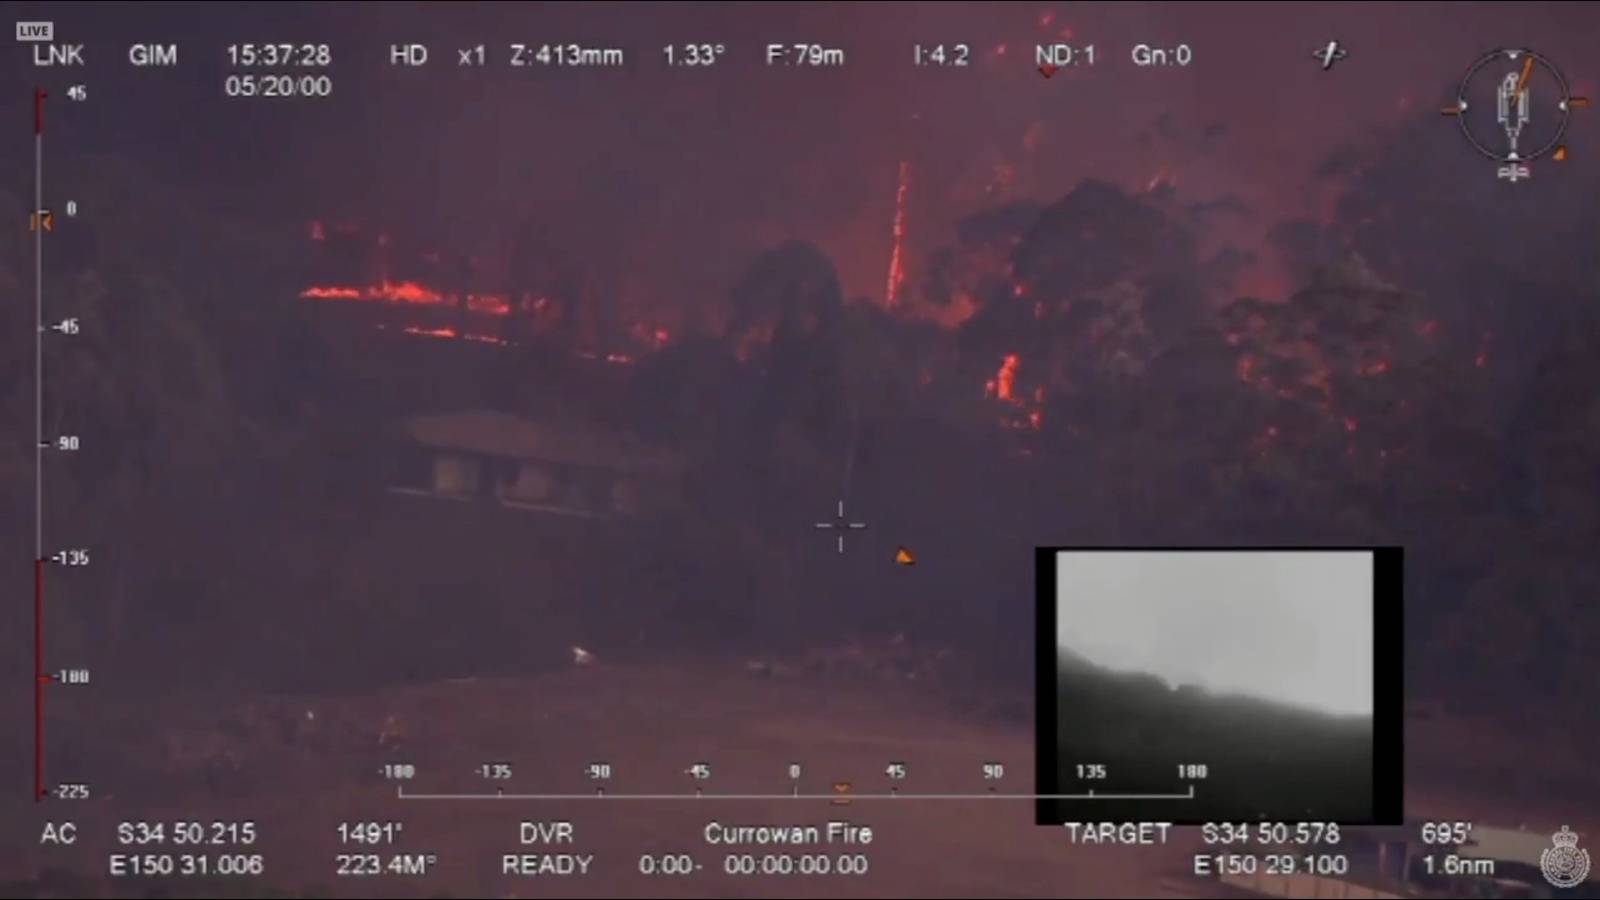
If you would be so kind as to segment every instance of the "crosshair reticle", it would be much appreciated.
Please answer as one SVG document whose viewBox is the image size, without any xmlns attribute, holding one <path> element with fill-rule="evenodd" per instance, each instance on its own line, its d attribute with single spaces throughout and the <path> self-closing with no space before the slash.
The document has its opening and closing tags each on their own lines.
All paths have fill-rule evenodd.
<svg viewBox="0 0 1600 900">
<path fill-rule="evenodd" d="M 845 536 L 849 531 L 866 529 L 867 525 L 863 522 L 848 521 L 845 510 L 845 503 L 842 499 L 837 502 L 835 519 L 831 521 L 819 522 L 814 526 L 818 529 L 829 529 L 837 532 L 837 552 L 841 554 L 845 552 Z"/>
</svg>

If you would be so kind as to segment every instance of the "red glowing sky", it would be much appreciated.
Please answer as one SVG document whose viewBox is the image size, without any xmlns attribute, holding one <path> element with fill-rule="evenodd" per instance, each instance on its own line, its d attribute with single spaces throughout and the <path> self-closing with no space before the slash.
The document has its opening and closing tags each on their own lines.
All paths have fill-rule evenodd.
<svg viewBox="0 0 1600 900">
<path fill-rule="evenodd" d="M 1253 247 L 1271 223 L 1324 212 L 1329 198 L 1310 176 L 1336 146 L 1406 118 L 1428 114 L 1465 65 L 1487 46 L 1507 42 L 1504 9 L 1242 3 L 1081 6 L 932 4 L 910 8 L 795 7 L 738 19 L 699 11 L 703 26 L 679 22 L 673 32 L 714 34 L 745 56 L 746 73 L 718 71 L 617 78 L 582 72 L 541 87 L 482 91 L 437 134 L 437 196 L 451 222 L 479 213 L 489 222 L 527 208 L 528 197 L 560 223 L 573 243 L 612 254 L 641 282 L 715 291 L 730 280 L 725 273 L 757 246 L 796 236 L 816 240 L 834 257 L 851 295 L 879 296 L 889 258 L 899 162 L 910 161 L 915 185 L 908 206 L 907 252 L 913 291 L 919 256 L 948 239 L 955 220 L 1001 195 L 1052 200 L 1089 175 L 1135 188 L 1162 174 L 1190 201 L 1235 195 L 1255 211 L 1251 219 L 1223 224 L 1224 238 Z M 750 65 L 764 41 L 797 34 L 834 36 L 852 55 L 842 71 L 768 71 Z M 1065 29 L 1098 48 L 1095 68 L 1043 80 L 1033 69 L 1030 46 Z M 1575 65 L 1585 58 L 1581 29 L 1554 27 L 1556 14 L 1535 9 L 1518 17 L 1522 30 L 1536 30 L 1546 53 Z M 969 42 L 975 65 L 959 72 L 919 69 L 907 63 L 910 42 Z M 1127 60 L 1128 47 L 1140 41 L 1159 46 L 1190 45 L 1195 62 L 1186 69 L 1138 69 Z M 1325 74 L 1309 51 L 1335 35 L 1350 48 L 1350 58 Z M 373 176 L 386 181 L 412 178 L 414 163 L 403 156 L 380 161 Z M 1278 284 L 1268 262 L 1246 278 L 1264 286 Z M 672 253 L 678 235 L 695 242 Z M 599 215 L 570 214 L 583 205 Z"/>
<path fill-rule="evenodd" d="M 1600 16 L 1566 7 L 1500 5 L 1184 3 L 1162 4 L 692 4 L 429 7 L 307 7 L 304 27 L 337 47 L 338 96 L 323 104 L 229 105 L 205 78 L 159 74 L 126 83 L 127 109 L 156 109 L 161 122 L 104 120 L 119 130 L 112 145 L 213 187 L 217 202 L 297 223 L 320 217 L 381 224 L 447 250 L 509 243 L 519 221 L 530 221 L 620 296 L 720 297 L 756 251 L 788 237 L 815 240 L 834 258 L 851 296 L 883 296 L 901 161 L 912 166 L 906 227 L 907 291 L 916 292 L 926 252 L 949 240 L 956 220 L 1002 196 L 1049 202 L 1088 176 L 1136 189 L 1162 177 L 1188 203 L 1235 196 L 1253 212 L 1223 224 L 1208 238 L 1258 251 L 1264 232 L 1281 219 L 1325 213 L 1331 200 L 1312 174 L 1336 147 L 1381 127 L 1428 115 L 1471 60 L 1487 48 L 1525 42 L 1564 64 L 1579 89 L 1595 86 L 1595 74 L 1582 68 L 1600 31 Z M 622 71 L 470 71 L 455 67 L 455 48 L 552 39 L 623 45 L 631 56 Z M 767 68 L 759 63 L 766 42 L 821 41 L 846 48 L 849 62 L 838 71 Z M 1043 80 L 1032 65 L 1032 45 L 1070 30 L 1074 43 L 1096 45 L 1097 65 Z M 730 48 L 718 68 L 670 71 L 659 64 L 662 43 L 717 40 Z M 950 71 L 914 67 L 909 48 L 918 42 L 969 43 L 974 66 Z M 1193 48 L 1192 66 L 1159 70 L 1135 68 L 1127 52 L 1137 42 Z M 218 10 L 201 24 L 147 23 L 157 31 L 244 33 L 262 10 Z M 386 65 L 389 42 L 427 41 L 434 61 L 420 71 Z M 1310 51 L 1336 36 L 1349 48 L 1350 58 L 1324 73 Z M 111 13 L 74 25 L 89 38 L 128 27 Z M 1284 285 L 1269 259 L 1245 278 L 1265 290 Z M 1578 121 L 1572 143 L 1593 145 L 1594 123 Z"/>
</svg>

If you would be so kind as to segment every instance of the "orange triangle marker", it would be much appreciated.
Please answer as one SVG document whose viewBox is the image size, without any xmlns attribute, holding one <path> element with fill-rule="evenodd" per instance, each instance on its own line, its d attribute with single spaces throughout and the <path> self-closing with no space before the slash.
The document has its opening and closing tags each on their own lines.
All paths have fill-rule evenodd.
<svg viewBox="0 0 1600 900">
<path fill-rule="evenodd" d="M 898 550 L 895 557 L 895 562 L 900 565 L 909 566 L 915 564 L 915 557 L 908 549 L 902 546 Z"/>
</svg>

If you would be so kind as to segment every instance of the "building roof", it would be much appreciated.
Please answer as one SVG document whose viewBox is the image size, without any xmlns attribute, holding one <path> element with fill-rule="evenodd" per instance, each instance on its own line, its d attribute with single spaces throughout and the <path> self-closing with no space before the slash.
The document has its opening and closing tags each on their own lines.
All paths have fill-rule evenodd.
<svg viewBox="0 0 1600 900">
<path fill-rule="evenodd" d="M 625 471 L 666 473 L 680 470 L 684 464 L 676 453 L 645 445 L 621 433 L 602 429 L 586 423 L 563 421 L 534 421 L 492 410 L 472 410 L 414 417 L 405 423 L 405 431 L 412 439 L 425 446 L 503 458 L 544 461 Z"/>
</svg>

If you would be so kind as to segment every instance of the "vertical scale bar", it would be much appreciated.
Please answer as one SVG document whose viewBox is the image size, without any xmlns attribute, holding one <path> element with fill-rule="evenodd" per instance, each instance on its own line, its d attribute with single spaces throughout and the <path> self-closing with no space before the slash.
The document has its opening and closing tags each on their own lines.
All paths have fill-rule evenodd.
<svg viewBox="0 0 1600 900">
<path fill-rule="evenodd" d="M 44 689 L 49 677 L 44 673 L 43 652 L 43 620 L 45 559 L 35 559 L 34 570 L 34 655 L 35 661 L 34 688 L 34 790 L 36 802 L 44 799 L 49 794 L 45 784 L 44 757 Z"/>
<path fill-rule="evenodd" d="M 45 784 L 44 695 L 46 680 L 44 654 L 44 581 L 45 559 L 43 539 L 43 450 L 45 441 L 43 407 L 43 347 L 44 323 L 42 277 L 43 236 L 44 232 L 42 188 L 44 112 L 45 91 L 36 87 L 34 99 L 35 174 L 34 208 L 32 212 L 35 248 L 35 301 L 36 323 L 35 348 L 35 550 L 34 573 L 34 686 L 34 793 L 36 802 L 42 801 L 48 794 Z"/>
</svg>

